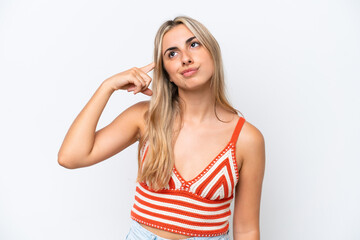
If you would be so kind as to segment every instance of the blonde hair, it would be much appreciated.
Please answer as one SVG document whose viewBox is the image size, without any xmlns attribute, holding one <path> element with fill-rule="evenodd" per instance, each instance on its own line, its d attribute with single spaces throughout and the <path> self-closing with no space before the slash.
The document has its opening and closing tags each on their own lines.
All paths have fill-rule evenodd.
<svg viewBox="0 0 360 240">
<path fill-rule="evenodd" d="M 147 128 L 144 136 L 140 141 L 139 145 L 138 158 L 139 164 L 138 181 L 145 182 L 150 187 L 155 190 L 159 190 L 168 187 L 174 165 L 173 147 L 176 136 L 173 128 L 175 116 L 181 116 L 179 104 L 178 88 L 175 84 L 171 82 L 167 73 L 163 66 L 162 51 L 162 41 L 165 34 L 177 25 L 184 24 L 194 35 L 203 46 L 209 51 L 214 63 L 214 74 L 211 79 L 211 87 L 215 101 L 215 108 L 217 103 L 225 109 L 236 114 L 239 112 L 232 107 L 226 97 L 225 92 L 224 74 L 220 47 L 216 40 L 203 24 L 191 18 L 183 16 L 179 16 L 162 24 L 156 35 L 154 45 L 154 59 L 155 67 L 153 75 L 152 88 L 153 94 L 151 99 L 148 113 L 146 114 Z M 146 160 L 142 165 L 142 156 L 141 151 L 147 141 L 149 147 L 146 156 Z"/>
</svg>

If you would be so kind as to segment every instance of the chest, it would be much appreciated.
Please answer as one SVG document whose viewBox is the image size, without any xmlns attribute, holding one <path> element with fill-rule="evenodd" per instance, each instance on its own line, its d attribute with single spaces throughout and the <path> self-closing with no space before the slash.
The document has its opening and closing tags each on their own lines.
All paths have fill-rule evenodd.
<svg viewBox="0 0 360 240">
<path fill-rule="evenodd" d="M 226 198 L 231 198 L 234 191 L 234 189 L 239 177 L 238 173 L 238 169 L 235 156 L 235 147 L 233 142 L 229 142 L 215 157 L 211 158 L 211 161 L 200 161 L 196 164 L 186 161 L 185 161 L 190 167 L 184 168 L 184 164 L 180 165 L 186 170 L 181 171 L 175 164 L 169 184 L 169 190 L 178 190 L 188 192 L 209 200 L 222 200 Z M 189 175 L 184 175 L 185 172 Z"/>
<path fill-rule="evenodd" d="M 217 158 L 224 150 L 228 145 L 230 141 L 233 128 L 218 128 L 208 129 L 210 128 L 195 129 L 184 126 L 178 136 L 174 146 L 174 161 L 176 170 L 184 180 L 189 181 L 195 178 Z M 236 161 L 236 152 L 234 152 L 234 158 Z M 241 164 L 238 160 L 237 165 Z M 234 147 L 233 151 L 235 151 Z"/>
</svg>

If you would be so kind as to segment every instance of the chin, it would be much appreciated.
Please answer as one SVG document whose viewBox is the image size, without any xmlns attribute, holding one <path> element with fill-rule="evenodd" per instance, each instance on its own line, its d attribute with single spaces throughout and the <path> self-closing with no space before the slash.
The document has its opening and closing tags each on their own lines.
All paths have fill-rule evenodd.
<svg viewBox="0 0 360 240">
<path fill-rule="evenodd" d="M 198 81 L 195 79 L 187 79 L 182 86 L 183 89 L 186 90 L 197 90 L 206 89 L 210 89 L 210 81 L 202 82 L 202 83 Z"/>
</svg>

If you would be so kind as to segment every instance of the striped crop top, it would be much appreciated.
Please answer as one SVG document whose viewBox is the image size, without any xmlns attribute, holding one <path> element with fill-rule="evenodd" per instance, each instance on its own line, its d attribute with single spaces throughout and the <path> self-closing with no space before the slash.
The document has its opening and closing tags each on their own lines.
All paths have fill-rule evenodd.
<svg viewBox="0 0 360 240">
<path fill-rule="evenodd" d="M 190 236 L 206 237 L 222 235 L 226 233 L 229 227 L 229 219 L 231 215 L 230 206 L 234 195 L 235 187 L 239 178 L 235 152 L 236 142 L 245 120 L 244 118 L 240 117 L 230 140 L 226 146 L 200 174 L 192 180 L 185 181 L 174 166 L 168 187 L 156 192 L 142 182 L 136 184 L 135 200 L 131 212 L 131 218 L 139 222 L 149 226 L 179 234 Z M 146 159 L 145 158 L 148 147 L 146 144 L 142 150 L 142 159 Z"/>
</svg>

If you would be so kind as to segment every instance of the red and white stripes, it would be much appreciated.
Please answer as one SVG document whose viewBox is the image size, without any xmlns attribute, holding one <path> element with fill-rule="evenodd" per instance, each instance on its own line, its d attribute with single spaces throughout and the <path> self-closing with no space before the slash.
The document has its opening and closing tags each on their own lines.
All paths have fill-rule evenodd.
<svg viewBox="0 0 360 240">
<path fill-rule="evenodd" d="M 244 122 L 244 118 L 240 118 L 230 141 L 227 145 L 209 165 L 196 177 L 189 181 L 185 181 L 174 167 L 168 188 L 156 192 L 151 189 L 144 183 L 137 183 L 136 189 L 135 200 L 131 213 L 131 217 L 135 220 L 146 225 L 176 233 L 191 236 L 200 236 L 204 237 L 221 235 L 227 232 L 229 225 L 229 217 L 231 216 L 230 205 L 234 195 L 235 187 L 239 177 L 235 156 L 235 146 L 238 135 Z M 144 153 L 146 156 L 146 149 Z"/>
<path fill-rule="evenodd" d="M 173 232 L 193 236 L 213 236 L 220 235 L 227 231 L 228 227 L 228 220 L 231 214 L 229 210 L 230 204 L 232 199 L 227 199 L 219 202 L 205 201 L 201 198 L 193 194 L 179 190 L 162 190 L 159 192 L 154 192 L 148 189 L 146 185 L 138 183 L 136 189 L 135 200 L 131 215 L 132 218 L 147 225 Z"/>
</svg>

